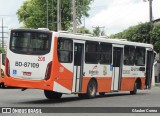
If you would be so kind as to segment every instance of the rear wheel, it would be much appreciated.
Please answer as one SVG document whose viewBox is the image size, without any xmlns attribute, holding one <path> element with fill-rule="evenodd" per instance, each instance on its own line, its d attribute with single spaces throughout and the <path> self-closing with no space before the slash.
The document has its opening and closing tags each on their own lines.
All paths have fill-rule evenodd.
<svg viewBox="0 0 160 116">
<path fill-rule="evenodd" d="M 5 88 L 5 87 L 4 83 L 0 83 L 0 88 Z"/>
<path fill-rule="evenodd" d="M 135 82 L 133 91 L 130 91 L 130 93 L 131 95 L 135 95 L 137 92 L 137 83 Z"/>
<path fill-rule="evenodd" d="M 62 93 L 60 93 L 52 91 L 44 90 L 44 95 L 45 93 L 46 98 L 51 99 L 60 99 L 62 97 Z"/>
<path fill-rule="evenodd" d="M 96 97 L 97 89 L 97 84 L 95 80 L 91 80 L 88 85 L 87 90 L 86 97 L 90 99 L 91 98 L 95 98 Z"/>
</svg>

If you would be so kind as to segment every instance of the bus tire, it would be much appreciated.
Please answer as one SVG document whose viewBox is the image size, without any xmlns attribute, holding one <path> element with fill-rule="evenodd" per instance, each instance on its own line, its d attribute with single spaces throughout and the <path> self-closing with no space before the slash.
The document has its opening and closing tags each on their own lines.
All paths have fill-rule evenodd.
<svg viewBox="0 0 160 116">
<path fill-rule="evenodd" d="M 133 91 L 130 91 L 130 93 L 131 95 L 135 95 L 137 92 L 137 83 L 135 82 Z"/>
<path fill-rule="evenodd" d="M 87 90 L 86 96 L 88 99 L 95 98 L 96 97 L 97 89 L 97 82 L 94 80 L 90 80 L 88 85 Z"/>
<path fill-rule="evenodd" d="M 62 93 L 60 93 L 52 91 L 44 90 L 44 95 L 45 93 L 46 98 L 51 99 L 60 99 L 62 97 Z"/>
<path fill-rule="evenodd" d="M 4 83 L 1 83 L 0 86 L 0 88 L 5 88 L 5 87 Z"/>
<path fill-rule="evenodd" d="M 5 88 L 4 82 L 1 86 L 3 88 Z"/>
<path fill-rule="evenodd" d="M 101 96 L 104 96 L 105 94 L 105 92 L 99 92 L 100 97 Z"/>
</svg>

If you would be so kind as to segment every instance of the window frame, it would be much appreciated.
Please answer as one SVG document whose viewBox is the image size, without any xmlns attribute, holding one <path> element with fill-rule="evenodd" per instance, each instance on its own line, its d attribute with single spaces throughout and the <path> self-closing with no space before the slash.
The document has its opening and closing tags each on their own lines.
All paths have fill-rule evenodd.
<svg viewBox="0 0 160 116">
<path fill-rule="evenodd" d="M 12 50 L 12 52 L 17 54 L 32 55 L 43 55 L 48 54 L 51 50 L 52 35 L 52 33 L 50 32 L 41 31 L 25 29 L 24 30 L 18 29 L 17 30 L 13 30 L 11 31 L 10 40 L 9 48 L 11 52 Z M 16 50 L 11 48 L 14 47 L 12 45 L 13 37 L 13 33 L 15 33 L 15 32 L 19 33 L 23 33 L 38 34 L 36 35 L 41 34 L 47 35 L 47 39 L 49 40 L 48 44 L 49 42 L 48 48 L 49 46 L 48 50 L 42 51 L 41 50 L 37 51 L 31 51 L 29 50 L 30 48 L 28 44 L 26 48 L 25 46 L 26 51 L 22 51 L 17 49 Z M 31 34 L 30 37 L 28 40 L 31 40 Z"/>
<path fill-rule="evenodd" d="M 124 53 L 123 64 L 126 66 L 134 66 L 135 64 L 135 55 L 136 47 L 131 45 L 125 45 L 124 48 Z M 128 57 L 127 58 L 125 54 L 127 53 L 125 51 L 127 46 L 129 48 L 129 52 L 132 50 L 130 49 L 134 48 L 134 52 L 132 52 L 133 54 L 132 58 L 133 58 L 131 61 L 134 63 L 129 62 L 127 65 L 125 62 L 125 56 L 127 59 L 131 60 L 129 59 L 131 58 L 128 58 L 131 57 L 131 54 L 130 53 L 128 54 L 129 57 Z"/>
<path fill-rule="evenodd" d="M 99 50 L 100 51 L 99 54 L 100 54 L 100 59 L 99 59 L 99 62 L 100 64 L 107 64 L 108 65 L 108 64 L 112 64 L 112 57 L 113 57 L 112 52 L 113 50 L 112 50 L 113 48 L 111 43 L 101 42 L 100 45 L 99 45 L 100 47 L 99 48 L 100 50 Z M 107 62 L 106 58 L 105 60 L 103 60 L 103 62 L 100 60 L 101 59 L 102 55 L 105 55 L 108 54 L 108 57 L 109 57 L 109 62 Z M 103 51 L 102 46 L 103 46 L 107 48 L 105 50 L 107 49 L 108 51 Z M 109 47 L 111 48 L 110 51 L 108 50 Z M 107 46 L 107 47 L 106 46 Z M 104 57 L 105 57 L 105 56 Z M 105 62 L 104 62 L 105 61 Z"/>
<path fill-rule="evenodd" d="M 99 42 L 95 41 L 86 41 L 85 44 L 85 63 L 88 64 L 98 64 L 99 62 Z M 96 47 L 96 51 L 94 52 L 88 52 L 87 49 L 88 44 L 89 45 L 95 45 Z M 90 61 L 90 59 L 94 60 L 93 59 L 93 57 L 91 58 L 91 55 L 90 58 L 87 58 L 88 54 L 92 54 L 94 57 L 94 53 L 96 56 L 95 61 L 94 61 Z"/>
<path fill-rule="evenodd" d="M 145 66 L 146 62 L 146 48 L 144 47 L 136 46 L 135 53 L 135 61 L 136 59 L 135 65 L 138 66 Z M 144 50 L 144 54 L 143 59 L 144 57 L 143 61 L 143 64 L 138 64 L 137 61 L 138 63 L 137 55 L 137 49 L 145 49 Z M 138 51 L 141 52 L 139 50 Z M 139 58 L 140 58 L 140 57 L 139 56 Z"/>
<path fill-rule="evenodd" d="M 57 43 L 58 41 L 57 46 L 57 51 L 58 61 L 61 63 L 72 63 L 73 61 L 73 40 L 69 38 L 59 37 Z M 70 51 L 68 50 L 63 50 L 65 49 L 61 50 L 60 51 L 58 44 L 60 43 L 58 42 L 62 40 L 63 41 L 67 40 L 70 41 L 72 46 L 71 45 L 71 50 Z M 71 55 L 71 59 L 67 61 L 61 61 L 60 58 L 59 54 L 61 54 L 58 52 L 62 51 L 69 52 L 68 56 L 69 55 Z"/>
</svg>

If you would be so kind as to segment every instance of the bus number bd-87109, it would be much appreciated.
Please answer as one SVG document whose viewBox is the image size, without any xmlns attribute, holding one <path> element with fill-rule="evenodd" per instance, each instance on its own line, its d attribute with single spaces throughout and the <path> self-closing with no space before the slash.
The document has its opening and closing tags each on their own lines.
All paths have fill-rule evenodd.
<svg viewBox="0 0 160 116">
<path fill-rule="evenodd" d="M 15 64 L 15 66 L 23 67 L 21 66 L 34 68 L 39 68 L 39 63 L 36 63 L 24 62 L 25 63 L 16 61 Z"/>
</svg>

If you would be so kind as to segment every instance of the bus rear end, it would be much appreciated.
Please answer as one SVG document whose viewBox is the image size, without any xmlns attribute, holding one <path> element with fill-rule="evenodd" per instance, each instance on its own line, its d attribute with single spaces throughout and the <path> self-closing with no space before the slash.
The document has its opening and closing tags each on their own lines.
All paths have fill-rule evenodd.
<svg viewBox="0 0 160 116">
<path fill-rule="evenodd" d="M 35 88 L 45 90 L 52 90 L 52 86 L 50 76 L 51 72 L 53 55 L 52 42 L 52 32 L 48 31 L 37 30 L 25 29 L 13 29 L 15 30 L 11 30 L 10 36 L 10 40 L 7 52 L 6 59 L 6 66 L 5 70 L 6 74 L 5 79 L 5 85 L 23 88 Z"/>
</svg>

